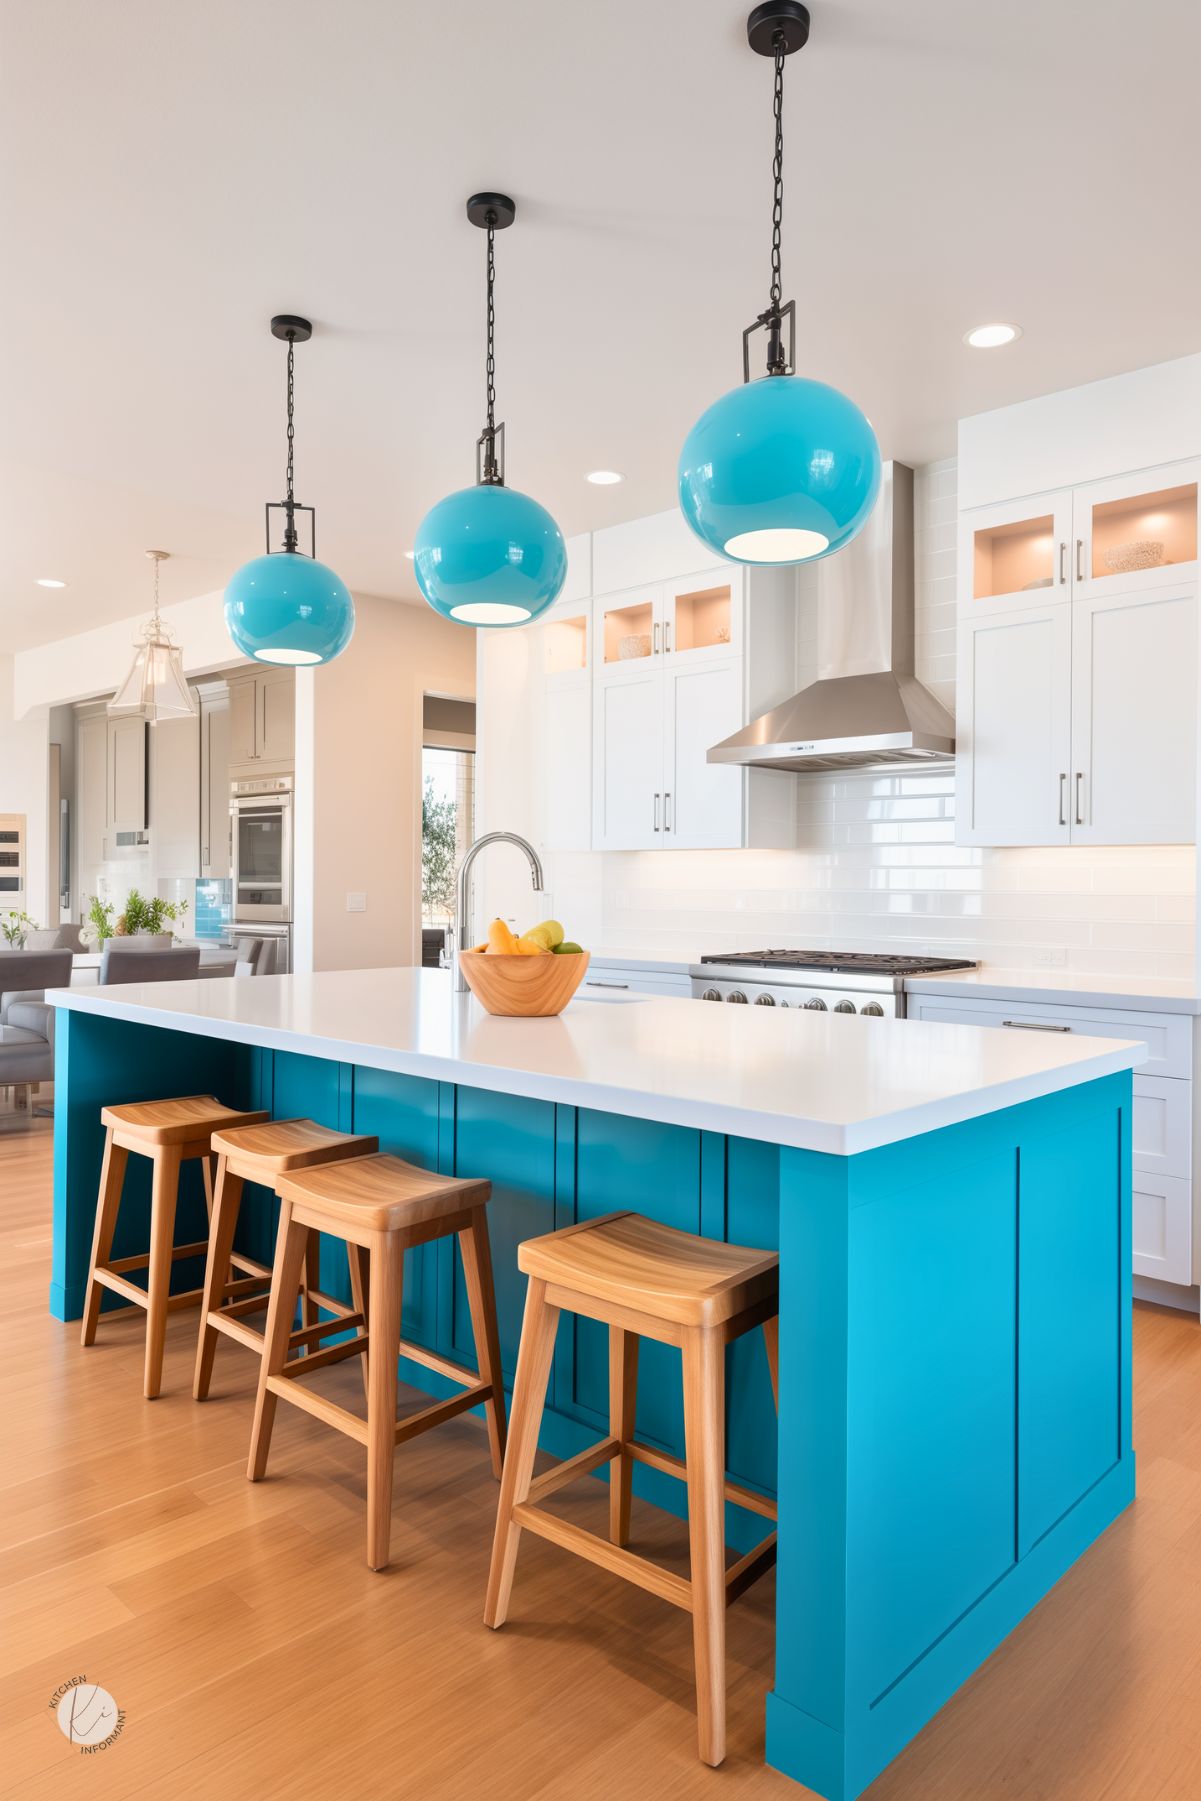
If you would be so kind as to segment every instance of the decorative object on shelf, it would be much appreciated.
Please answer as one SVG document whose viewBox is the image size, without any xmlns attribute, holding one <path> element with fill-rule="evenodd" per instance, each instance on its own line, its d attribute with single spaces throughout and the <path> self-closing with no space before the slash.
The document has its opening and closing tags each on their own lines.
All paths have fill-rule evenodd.
<svg viewBox="0 0 1201 1801">
<path fill-rule="evenodd" d="M 478 193 L 467 201 L 467 219 L 487 233 L 486 294 L 486 424 L 476 446 L 476 486 L 456 491 L 434 505 L 421 521 L 415 540 L 414 569 L 421 592 L 432 608 L 443 616 L 473 626 L 510 627 L 524 624 L 548 610 L 562 589 L 567 569 L 566 548 L 560 529 L 548 511 L 530 497 L 505 486 L 505 425 L 495 421 L 495 233 L 513 224 L 516 202 L 502 194 Z"/>
<path fill-rule="evenodd" d="M 153 613 L 136 648 L 133 663 L 124 681 L 108 704 L 108 712 L 112 715 L 143 718 L 153 724 L 161 719 L 194 716 L 198 711 L 195 697 L 184 676 L 181 651 L 176 645 L 170 631 L 161 621 L 159 606 L 160 565 L 171 554 L 163 550 L 149 550 L 145 554 L 154 563 Z"/>
<path fill-rule="evenodd" d="M 1021 592 L 1033 591 L 1053 587 L 1053 578 L 1048 576 L 1032 580 L 1022 585 Z"/>
<path fill-rule="evenodd" d="M 287 343 L 287 438 L 286 497 L 283 503 L 267 503 L 265 510 L 267 553 L 243 565 L 232 577 L 225 591 L 225 622 L 237 650 L 262 662 L 292 666 L 315 665 L 331 661 L 345 649 L 354 631 L 355 615 L 352 595 L 335 572 L 315 558 L 315 509 L 298 504 L 294 497 L 294 346 L 312 337 L 312 323 L 297 315 L 281 314 L 271 320 L 271 333 Z M 271 514 L 278 511 L 285 515 L 281 549 L 271 550 Z M 307 552 L 301 551 L 296 523 L 297 514 L 308 515 L 310 545 Z"/>
<path fill-rule="evenodd" d="M 782 303 L 781 234 L 783 200 L 783 73 L 785 58 L 808 42 L 810 13 L 798 0 L 767 0 L 749 14 L 747 32 L 751 50 L 775 60 L 773 194 L 770 302 L 743 334 L 743 383 L 714 402 L 694 425 L 683 446 L 678 467 L 679 504 L 688 525 L 707 546 L 731 561 L 754 564 L 793 564 L 830 555 L 855 538 L 870 513 L 880 485 L 881 457 L 872 427 L 858 407 L 835 387 L 795 374 L 795 302 Z M 750 380 L 750 338 L 760 328 L 767 336 L 766 375 Z"/>
<path fill-rule="evenodd" d="M 22 910 L 9 910 L 0 916 L 0 934 L 5 940 L 10 950 L 23 950 L 29 934 L 41 930 L 36 921 Z"/>
<path fill-rule="evenodd" d="M 620 660 L 631 660 L 650 656 L 652 641 L 649 633 L 627 635 L 621 638 L 618 645 L 618 655 Z"/>
<path fill-rule="evenodd" d="M 174 934 L 166 930 L 167 922 L 184 924 L 188 908 L 187 900 L 170 902 L 160 897 L 144 898 L 136 888 L 129 891 L 122 913 L 114 919 L 115 903 L 103 901 L 97 896 L 91 896 L 88 912 L 80 932 L 81 940 L 90 948 L 101 948 L 110 938 L 140 936 L 165 937 L 169 940 Z"/>
<path fill-rule="evenodd" d="M 1130 573 L 1162 566 L 1165 560 L 1165 545 L 1163 541 L 1139 540 L 1118 544 L 1110 547 L 1103 552 L 1103 558 L 1109 573 Z"/>
</svg>

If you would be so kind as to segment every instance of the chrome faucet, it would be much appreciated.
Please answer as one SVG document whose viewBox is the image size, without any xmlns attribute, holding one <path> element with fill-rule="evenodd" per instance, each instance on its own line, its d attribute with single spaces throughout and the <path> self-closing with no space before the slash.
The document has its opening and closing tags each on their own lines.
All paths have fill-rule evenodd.
<svg viewBox="0 0 1201 1801">
<path fill-rule="evenodd" d="M 539 857 L 533 846 L 517 834 L 504 831 L 494 831 L 481 836 L 467 850 L 460 865 L 457 878 L 458 898 L 458 943 L 460 949 L 470 948 L 472 899 L 471 882 L 471 868 L 478 853 L 490 844 L 501 842 L 511 843 L 524 852 L 529 862 L 533 889 L 537 892 L 544 888 L 543 870 Z M 467 992 L 468 985 L 456 956 L 454 984 L 456 992 Z"/>
</svg>

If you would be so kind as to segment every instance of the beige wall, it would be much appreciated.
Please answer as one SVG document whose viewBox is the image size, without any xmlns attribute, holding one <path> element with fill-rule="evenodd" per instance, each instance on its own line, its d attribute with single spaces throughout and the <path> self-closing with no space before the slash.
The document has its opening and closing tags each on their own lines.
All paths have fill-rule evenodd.
<svg viewBox="0 0 1201 1801">
<path fill-rule="evenodd" d="M 332 664 L 310 672 L 297 671 L 296 968 L 325 969 L 379 967 L 420 962 L 420 767 L 423 695 L 429 692 L 470 701 L 475 695 L 475 631 L 443 620 L 427 607 L 356 596 L 356 631 L 348 650 Z M 347 893 L 366 893 L 366 912 L 347 912 Z"/>
</svg>

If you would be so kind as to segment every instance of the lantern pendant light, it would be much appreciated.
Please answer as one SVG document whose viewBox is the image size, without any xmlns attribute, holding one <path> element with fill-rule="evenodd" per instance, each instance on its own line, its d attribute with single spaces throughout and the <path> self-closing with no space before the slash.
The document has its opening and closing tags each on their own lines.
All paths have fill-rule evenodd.
<svg viewBox="0 0 1201 1801">
<path fill-rule="evenodd" d="M 793 564 L 830 555 L 851 541 L 866 522 L 878 493 L 882 460 L 872 427 L 858 407 L 836 388 L 795 374 L 795 302 L 782 303 L 780 252 L 783 202 L 783 75 L 785 59 L 808 41 L 810 13 L 798 0 L 767 0 L 750 13 L 746 30 L 751 49 L 774 60 L 774 178 L 770 295 L 767 307 L 743 333 L 743 383 L 714 402 L 691 429 L 681 452 L 678 471 L 679 502 L 688 525 L 713 551 L 730 560 L 750 564 Z M 767 334 L 766 374 L 750 379 L 750 339 L 760 328 Z"/>
<path fill-rule="evenodd" d="M 505 194 L 479 193 L 467 201 L 467 219 L 487 233 L 486 426 L 477 442 L 476 485 L 453 493 L 431 507 L 417 530 L 413 566 L 421 592 L 431 607 L 445 617 L 471 626 L 510 627 L 527 623 L 549 609 L 563 586 L 567 567 L 564 539 L 551 514 L 531 497 L 505 486 L 505 425 L 495 421 L 495 233 L 513 224 L 516 203 Z"/>
<path fill-rule="evenodd" d="M 265 509 L 267 553 L 245 564 L 232 577 L 225 591 L 224 615 L 230 636 L 239 651 L 262 662 L 294 666 L 328 663 L 347 647 L 355 626 L 354 603 L 349 591 L 332 569 L 315 559 L 315 510 L 295 502 L 294 491 L 294 345 L 312 337 L 312 324 L 302 317 L 284 314 L 271 319 L 271 334 L 287 343 L 287 442 L 286 497 L 283 503 L 268 503 Z M 273 552 L 271 546 L 271 513 L 284 513 L 282 548 Z M 296 515 L 308 515 L 310 550 L 301 552 Z"/>
<path fill-rule="evenodd" d="M 161 562 L 168 559 L 170 552 L 150 549 L 144 554 L 154 562 L 153 614 L 143 631 L 130 671 L 106 709 L 112 715 L 144 719 L 153 724 L 160 720 L 194 716 L 198 711 L 195 697 L 184 678 L 181 650 L 175 645 L 170 630 L 162 624 L 159 608 L 159 574 Z"/>
</svg>

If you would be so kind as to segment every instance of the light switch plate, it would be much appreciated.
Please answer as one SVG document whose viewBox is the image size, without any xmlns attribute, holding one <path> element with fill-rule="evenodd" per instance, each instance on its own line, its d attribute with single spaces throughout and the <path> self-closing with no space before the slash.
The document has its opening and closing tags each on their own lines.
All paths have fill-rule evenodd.
<svg viewBox="0 0 1201 1801">
<path fill-rule="evenodd" d="M 361 913 L 367 911 L 367 897 L 365 892 L 359 891 L 347 892 L 346 901 L 346 911 L 353 913 Z"/>
<path fill-rule="evenodd" d="M 1033 950 L 1032 959 L 1035 966 L 1044 967 L 1064 967 L 1067 963 L 1067 953 L 1066 948 L 1045 946 L 1038 946 Z"/>
</svg>

